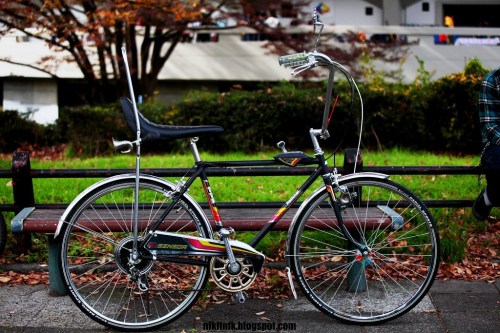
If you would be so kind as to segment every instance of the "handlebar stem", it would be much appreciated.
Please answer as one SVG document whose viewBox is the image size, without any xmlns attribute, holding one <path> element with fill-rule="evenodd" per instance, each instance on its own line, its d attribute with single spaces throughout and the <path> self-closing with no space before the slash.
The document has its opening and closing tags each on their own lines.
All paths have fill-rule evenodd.
<svg viewBox="0 0 500 333">
<path fill-rule="evenodd" d="M 310 131 L 309 131 L 312 142 L 314 149 L 315 156 L 322 155 L 324 154 L 324 152 L 320 146 L 317 137 L 320 136 L 321 136 L 323 131 L 319 129 L 310 129 Z"/>
<path fill-rule="evenodd" d="M 322 126 L 322 130 L 321 137 L 326 140 L 329 136 L 327 128 L 328 126 L 328 120 L 330 112 L 331 103 L 333 86 L 334 82 L 335 71 L 333 66 L 329 66 L 329 74 L 327 86 L 326 91 L 326 95 L 325 93 L 326 98 L 323 117 Z"/>
</svg>

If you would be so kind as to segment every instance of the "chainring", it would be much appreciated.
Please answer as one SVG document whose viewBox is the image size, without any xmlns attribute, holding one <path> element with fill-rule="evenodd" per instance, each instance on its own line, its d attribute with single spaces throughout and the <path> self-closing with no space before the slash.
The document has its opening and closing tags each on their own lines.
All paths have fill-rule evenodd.
<svg viewBox="0 0 500 333">
<path fill-rule="evenodd" d="M 234 274 L 229 273 L 227 267 L 229 264 L 229 260 L 225 257 L 212 257 L 210 264 L 210 271 L 212 278 L 218 287 L 226 291 L 233 292 L 241 291 L 247 289 L 254 281 L 257 275 L 257 274 L 252 263 L 248 258 L 242 257 L 237 257 L 236 259 L 240 266 L 240 269 L 238 273 Z"/>
</svg>

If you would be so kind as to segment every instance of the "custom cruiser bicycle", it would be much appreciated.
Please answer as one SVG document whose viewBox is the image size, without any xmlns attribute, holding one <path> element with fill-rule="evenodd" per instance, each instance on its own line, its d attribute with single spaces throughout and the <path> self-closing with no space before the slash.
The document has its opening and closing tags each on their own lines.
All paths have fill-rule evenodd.
<svg viewBox="0 0 500 333">
<path fill-rule="evenodd" d="M 279 64 L 293 68 L 294 75 L 319 66 L 326 68 L 329 73 L 321 128 L 309 130 L 314 156 L 299 152 L 287 152 L 283 143 L 278 143 L 282 150 L 272 161 L 204 162 L 197 149 L 197 137 L 223 131 L 219 126 L 169 126 L 153 124 L 137 111 L 128 66 L 126 62 L 131 99 L 122 98 L 122 107 L 128 126 L 138 135 L 134 141 L 114 141 L 115 146 L 122 151 L 136 150 L 136 173 L 119 175 L 101 181 L 84 190 L 67 208 L 60 220 L 56 236 L 60 238 L 59 263 L 61 275 L 72 299 L 81 310 L 97 322 L 115 329 L 136 331 L 153 329 L 172 322 L 190 309 L 207 286 L 209 276 L 217 287 L 232 293 L 236 302 L 243 303 L 246 297 L 244 290 L 250 286 L 263 267 L 265 256 L 254 248 L 318 178 L 324 183 L 302 202 L 294 216 L 288 232 L 286 247 L 286 267 L 292 291 L 296 298 L 292 274 L 301 291 L 319 310 L 332 317 L 348 323 L 366 324 L 379 323 L 398 317 L 413 308 L 427 293 L 436 275 L 439 255 L 439 237 L 433 218 L 422 201 L 406 188 L 388 179 L 388 175 L 362 172 L 344 175 L 329 171 L 319 140 L 328 138 L 334 74 L 338 71 L 346 76 L 354 92 L 359 92 L 353 79 L 341 65 L 316 50 L 323 26 L 315 14 L 313 24 L 317 36 L 313 51 L 280 57 Z M 225 227 L 207 177 L 207 169 L 259 165 L 259 163 L 291 166 L 316 165 L 315 170 L 297 190 L 268 221 L 262 229 L 249 244 L 234 239 L 234 229 Z M 140 148 L 143 143 L 188 138 L 195 163 L 185 180 L 174 183 L 140 172 Z M 201 179 L 215 229 L 200 206 L 187 192 L 196 179 Z M 126 52 L 122 49 L 126 61 Z"/>
</svg>

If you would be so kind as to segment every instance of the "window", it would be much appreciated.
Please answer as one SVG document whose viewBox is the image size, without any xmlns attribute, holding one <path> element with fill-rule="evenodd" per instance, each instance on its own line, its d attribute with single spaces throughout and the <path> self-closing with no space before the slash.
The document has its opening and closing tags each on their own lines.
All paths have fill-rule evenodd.
<svg viewBox="0 0 500 333">
<path fill-rule="evenodd" d="M 16 42 L 21 43 L 25 42 L 29 42 L 30 39 L 29 36 L 16 36 Z"/>
<path fill-rule="evenodd" d="M 373 14 L 373 7 L 365 7 L 365 15 L 368 16 L 372 16 Z"/>
<path fill-rule="evenodd" d="M 429 12 L 430 9 L 429 2 L 423 2 L 422 5 L 422 11 L 425 12 Z"/>
</svg>

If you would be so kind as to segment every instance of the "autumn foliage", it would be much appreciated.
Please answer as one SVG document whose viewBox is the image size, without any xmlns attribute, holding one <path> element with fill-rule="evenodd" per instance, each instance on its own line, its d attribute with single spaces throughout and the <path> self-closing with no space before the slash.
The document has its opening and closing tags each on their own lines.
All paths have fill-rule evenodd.
<svg viewBox="0 0 500 333">
<path fill-rule="evenodd" d="M 265 36 L 270 51 L 280 55 L 311 49 L 312 42 L 315 38 L 311 28 L 307 1 L 284 2 L 276 0 L 262 1 L 249 1 L 151 0 L 54 0 L 36 1 L 13 0 L 0 2 L 0 35 L 12 29 L 19 31 L 30 37 L 45 41 L 54 51 L 54 56 L 42 58 L 39 64 L 22 64 L 41 70 L 56 78 L 53 68 L 60 61 L 76 62 L 91 90 L 91 95 L 87 97 L 88 102 L 98 104 L 106 100 L 114 102 L 118 97 L 124 95 L 126 84 L 121 48 L 126 46 L 136 93 L 147 98 L 154 96 L 159 74 L 177 46 L 189 32 L 198 29 L 220 29 L 221 20 L 230 19 L 231 25 L 223 28 L 246 26 L 254 29 L 259 36 Z M 363 34 L 352 32 L 342 35 L 324 35 L 321 44 L 321 51 L 349 68 L 357 78 L 362 74 L 360 65 L 363 58 L 378 59 L 388 62 L 399 61 L 405 56 L 409 42 L 396 40 L 382 42 L 366 38 Z M 270 18 L 279 13 L 293 17 L 291 30 L 283 24 L 272 26 L 264 23 L 266 18 Z M 64 57 L 56 57 L 55 51 L 64 52 Z M 302 25 L 302 29 L 297 33 L 292 29 Z M 0 59 L 17 64 L 14 59 Z M 337 39 L 337 43 L 330 42 Z"/>
<path fill-rule="evenodd" d="M 181 39 L 183 33 L 191 22 L 208 22 L 212 12 L 218 9 L 218 3 L 190 0 L 183 1 L 145 0 L 128 1 L 124 0 L 108 0 L 100 1 L 86 0 L 78 1 L 66 0 L 26 1 L 22 0 L 0 1 L 0 33 L 13 29 L 19 30 L 31 37 L 44 41 L 56 51 L 65 51 L 67 61 L 74 61 L 80 69 L 86 81 L 93 87 L 94 101 L 101 102 L 104 96 L 111 96 L 113 101 L 121 94 L 124 87 L 124 66 L 120 49 L 126 45 L 132 70 L 132 77 L 140 94 L 151 96 L 155 88 L 159 72 Z M 45 58 L 41 67 L 43 71 L 50 72 L 48 65 L 54 59 Z"/>
</svg>

